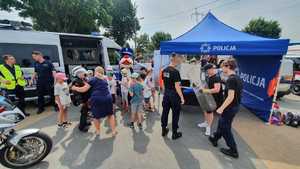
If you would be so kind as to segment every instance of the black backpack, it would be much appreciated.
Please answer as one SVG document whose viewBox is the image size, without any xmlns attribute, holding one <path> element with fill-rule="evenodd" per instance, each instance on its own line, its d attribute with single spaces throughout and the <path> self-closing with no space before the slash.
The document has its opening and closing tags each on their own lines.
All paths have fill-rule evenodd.
<svg viewBox="0 0 300 169">
<path fill-rule="evenodd" d="M 300 116 L 295 114 L 291 112 L 289 112 L 285 114 L 284 119 L 284 123 L 289 126 L 295 127 L 297 128 L 300 124 Z"/>
</svg>

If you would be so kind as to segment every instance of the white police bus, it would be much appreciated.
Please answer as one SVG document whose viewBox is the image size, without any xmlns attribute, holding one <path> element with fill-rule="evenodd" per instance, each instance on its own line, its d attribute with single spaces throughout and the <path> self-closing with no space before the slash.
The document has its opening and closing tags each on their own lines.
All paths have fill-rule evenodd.
<svg viewBox="0 0 300 169">
<path fill-rule="evenodd" d="M 33 68 L 32 51 L 38 51 L 42 52 L 46 59 L 50 60 L 58 71 L 66 72 L 68 75 L 72 67 L 78 65 L 83 65 L 88 69 L 92 69 L 96 66 L 100 65 L 104 67 L 111 64 L 117 64 L 116 53 L 122 48 L 111 39 L 101 36 L 76 34 L 62 33 L 50 32 L 28 31 L 4 30 L 0 30 L 0 55 L 9 54 L 15 56 L 17 62 L 21 67 L 27 80 L 30 80 L 31 75 L 34 70 Z M 27 99 L 35 99 L 35 86 L 26 86 L 26 95 Z M 0 59 L 0 63 L 2 63 L 2 59 Z"/>
</svg>

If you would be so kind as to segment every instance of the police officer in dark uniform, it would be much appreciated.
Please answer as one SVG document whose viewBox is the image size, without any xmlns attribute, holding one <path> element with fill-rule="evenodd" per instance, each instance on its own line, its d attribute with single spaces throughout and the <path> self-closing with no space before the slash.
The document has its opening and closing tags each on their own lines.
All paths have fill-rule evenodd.
<svg viewBox="0 0 300 169">
<path fill-rule="evenodd" d="M 90 97 L 90 92 L 88 91 L 84 93 L 80 93 L 73 91 L 72 91 L 74 95 L 73 96 L 72 100 L 75 106 L 79 105 L 80 103 L 81 107 L 80 114 L 81 112 L 79 125 L 78 127 L 81 132 L 87 132 L 89 128 L 90 123 L 88 121 L 88 116 L 89 108 L 88 101 Z M 77 66 L 73 68 L 71 72 L 74 78 L 76 78 L 72 81 L 72 85 L 77 86 L 75 87 L 80 87 L 84 86 L 84 82 L 87 82 L 86 74 L 87 76 L 87 70 L 81 66 Z"/>
<path fill-rule="evenodd" d="M 239 156 L 236 143 L 233 136 L 231 129 L 233 120 L 236 114 L 239 110 L 239 106 L 241 101 L 242 85 L 242 80 L 238 77 L 240 76 L 236 75 L 235 70 L 237 66 L 236 61 L 233 59 L 227 59 L 229 60 L 223 62 L 222 68 L 223 72 L 228 78 L 226 82 L 225 93 L 225 99 L 222 105 L 218 108 L 216 112 L 221 115 L 218 122 L 218 126 L 217 130 L 212 137 L 209 137 L 209 141 L 211 142 L 213 146 L 217 146 L 218 144 L 218 140 L 222 137 L 223 137 L 226 143 L 229 148 L 228 149 L 224 148 L 221 148 L 220 151 L 226 155 L 236 158 L 240 157 Z"/>
<path fill-rule="evenodd" d="M 170 61 L 170 65 L 164 69 L 162 73 L 164 85 L 164 95 L 162 104 L 163 108 L 162 117 L 161 116 L 162 135 L 163 137 L 167 135 L 169 131 L 167 127 L 168 123 L 168 117 L 170 109 L 172 110 L 172 139 L 174 140 L 179 138 L 182 137 L 182 133 L 177 131 L 179 127 L 178 125 L 181 108 L 181 104 L 184 104 L 184 99 L 180 85 L 181 79 L 179 71 L 175 67 L 180 64 L 182 60 L 181 56 L 174 53 L 171 56 Z"/>
<path fill-rule="evenodd" d="M 54 99 L 54 76 L 55 72 L 53 64 L 48 60 L 45 59 L 40 51 L 33 51 L 32 53 L 32 57 L 35 62 L 34 65 L 35 72 L 32 78 L 31 84 L 34 79 L 36 79 L 37 84 L 38 100 L 38 109 L 37 114 L 38 114 L 42 113 L 45 109 L 44 110 L 45 103 L 44 98 L 45 94 L 50 96 L 50 103 L 54 108 L 56 110 Z"/>
</svg>

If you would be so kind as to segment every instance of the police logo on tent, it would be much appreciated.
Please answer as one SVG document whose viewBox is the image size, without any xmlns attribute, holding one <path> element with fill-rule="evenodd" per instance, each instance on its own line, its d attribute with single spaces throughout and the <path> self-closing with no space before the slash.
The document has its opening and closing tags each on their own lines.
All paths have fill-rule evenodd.
<svg viewBox="0 0 300 169">
<path fill-rule="evenodd" d="M 205 43 L 203 44 L 202 44 L 200 48 L 201 52 L 206 53 L 210 52 L 211 50 L 212 49 L 210 44 Z"/>
</svg>

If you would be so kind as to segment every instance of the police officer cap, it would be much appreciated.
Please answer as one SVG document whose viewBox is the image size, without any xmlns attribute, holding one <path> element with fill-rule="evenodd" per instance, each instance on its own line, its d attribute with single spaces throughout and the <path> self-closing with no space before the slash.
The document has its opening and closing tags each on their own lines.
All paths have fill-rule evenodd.
<svg viewBox="0 0 300 169">
<path fill-rule="evenodd" d="M 72 76 L 77 77 L 79 77 L 77 76 L 81 73 L 87 73 L 87 70 L 81 66 L 77 66 L 75 67 L 71 70 L 71 72 Z"/>
<path fill-rule="evenodd" d="M 215 67 L 214 64 L 209 63 L 207 64 L 202 68 L 204 72 L 205 71 L 206 71 L 210 69 Z"/>
</svg>

